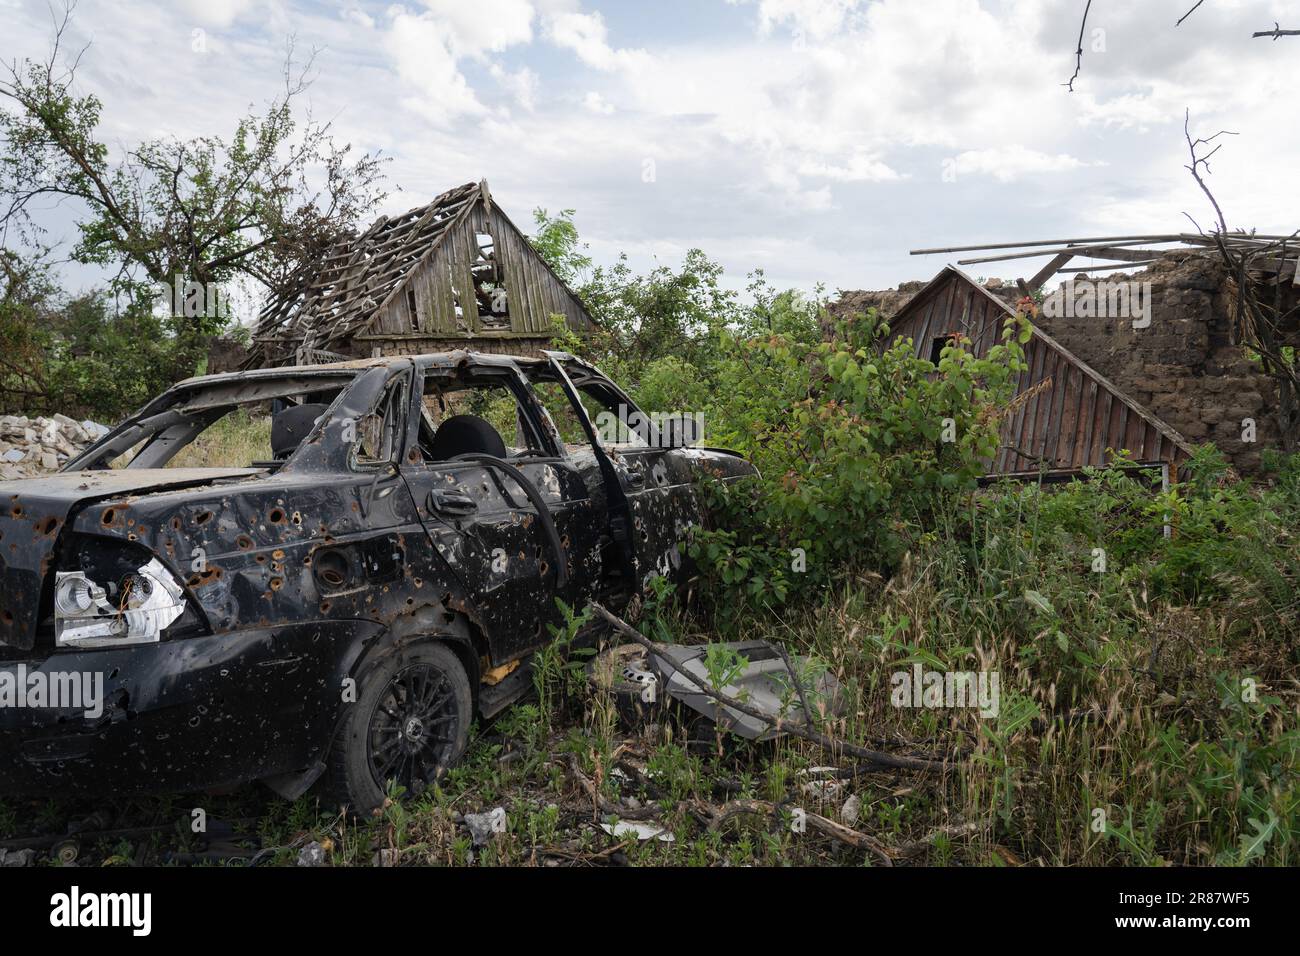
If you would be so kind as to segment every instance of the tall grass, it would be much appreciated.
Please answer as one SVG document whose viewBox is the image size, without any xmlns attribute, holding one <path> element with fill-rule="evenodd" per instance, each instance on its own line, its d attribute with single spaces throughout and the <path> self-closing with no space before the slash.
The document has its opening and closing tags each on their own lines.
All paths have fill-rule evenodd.
<svg viewBox="0 0 1300 956">
<path fill-rule="evenodd" d="M 1166 493 L 1129 472 L 1114 468 L 1058 490 L 1012 485 L 950 501 L 930 531 L 914 530 L 910 551 L 889 581 L 872 574 L 845 574 L 838 589 L 793 606 L 719 623 L 749 637 L 757 631 L 827 661 L 852 697 L 841 731 L 851 740 L 890 740 L 953 758 L 953 770 L 918 780 L 917 824 L 932 827 L 956 816 L 971 825 L 956 850 L 971 862 L 997 862 L 1005 857 L 1054 864 L 1295 864 L 1300 836 L 1300 611 L 1296 602 L 1300 560 L 1300 461 L 1291 461 L 1261 489 L 1232 481 L 1212 453 L 1194 460 L 1191 481 Z M 1001 698 L 998 716 L 984 719 L 971 709 L 918 709 L 891 704 L 889 676 L 916 663 L 929 670 L 998 672 Z"/>
<path fill-rule="evenodd" d="M 271 460 L 270 438 L 271 422 L 269 416 L 253 414 L 246 409 L 239 408 L 226 415 L 203 432 L 190 444 L 184 448 L 168 463 L 170 468 L 248 467 L 252 462 Z"/>
</svg>

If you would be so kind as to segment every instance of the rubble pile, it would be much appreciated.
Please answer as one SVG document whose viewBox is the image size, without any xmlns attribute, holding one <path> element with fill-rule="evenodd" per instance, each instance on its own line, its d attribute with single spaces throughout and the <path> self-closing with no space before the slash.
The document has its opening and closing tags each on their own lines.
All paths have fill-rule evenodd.
<svg viewBox="0 0 1300 956">
<path fill-rule="evenodd" d="M 49 417 L 31 417 L 0 414 L 0 479 L 6 479 L 38 476 L 55 471 L 78 454 L 108 430 L 104 426 L 89 420 L 80 423 L 59 413 Z"/>
</svg>

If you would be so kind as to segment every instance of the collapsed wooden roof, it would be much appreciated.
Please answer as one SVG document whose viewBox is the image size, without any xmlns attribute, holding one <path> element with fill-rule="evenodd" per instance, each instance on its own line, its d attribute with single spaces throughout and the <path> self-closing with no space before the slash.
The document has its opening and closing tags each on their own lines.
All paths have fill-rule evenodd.
<svg viewBox="0 0 1300 956">
<path fill-rule="evenodd" d="M 957 265 L 971 265 L 1045 257 L 1050 259 L 1031 278 L 1016 280 L 1021 292 L 1026 295 L 1038 290 L 1057 273 L 1092 273 L 1114 269 L 1135 270 L 1152 264 L 1163 254 L 1181 249 L 1204 254 L 1217 249 L 1220 242 L 1231 251 L 1252 253 L 1251 268 L 1290 278 L 1299 286 L 1300 232 L 1289 235 L 1271 235 L 1240 231 L 1224 233 L 1177 233 L 998 243 L 910 250 L 911 255 L 946 254 L 964 252 L 992 252 L 996 254 L 957 260 Z M 1099 259 L 1108 264 L 1087 266 L 1071 265 L 1078 258 Z"/>
<path fill-rule="evenodd" d="M 572 328 L 588 328 L 595 324 L 585 308 L 493 201 L 485 181 L 449 189 L 427 204 L 394 217 L 380 217 L 366 232 L 341 239 L 316 262 L 305 263 L 265 305 L 254 328 L 254 346 L 246 367 L 278 364 L 346 353 L 355 338 L 393 338 L 397 328 L 409 339 L 475 336 L 488 330 L 478 319 L 484 286 L 508 290 L 511 315 L 497 334 L 547 335 L 549 314 L 562 314 Z M 440 258 L 436 276 L 430 265 Z"/>
<path fill-rule="evenodd" d="M 1016 378 L 1015 391 L 1001 424 L 999 452 L 987 466 L 990 476 L 1077 475 L 1081 468 L 1108 464 L 1108 451 L 1129 450 L 1137 463 L 1180 465 L 1194 450 L 1184 437 L 1035 325 L 1033 337 L 1025 347 L 1026 369 Z M 1005 319 L 1016 311 L 960 269 L 949 265 L 889 319 L 891 341 L 911 337 L 917 357 L 927 357 L 936 344 L 957 332 L 970 338 L 973 353 L 982 357 L 999 341 Z"/>
</svg>

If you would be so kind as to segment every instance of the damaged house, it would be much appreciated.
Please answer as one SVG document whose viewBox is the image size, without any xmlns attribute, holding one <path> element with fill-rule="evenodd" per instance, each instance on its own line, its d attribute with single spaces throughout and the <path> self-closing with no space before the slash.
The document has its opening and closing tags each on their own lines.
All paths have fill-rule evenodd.
<svg viewBox="0 0 1300 956">
<path fill-rule="evenodd" d="M 420 354 L 466 348 L 497 354 L 536 355 L 547 346 L 557 316 L 571 329 L 582 333 L 595 325 L 587 310 L 492 199 L 486 180 L 451 189 L 427 204 L 392 218 L 382 217 L 363 233 L 340 240 L 317 261 L 305 266 L 265 305 L 255 328 L 252 349 L 243 367 L 271 367 L 386 355 Z"/>
<path fill-rule="evenodd" d="M 1085 466 L 1104 464 L 1107 449 L 1128 449 L 1136 462 L 1178 470 L 1196 445 L 1212 441 L 1241 473 L 1255 473 L 1260 467 L 1262 449 L 1278 446 L 1278 386 L 1247 353 L 1235 333 L 1236 284 L 1218 255 L 1191 236 L 1108 239 L 1109 245 L 1047 243 L 968 247 L 997 253 L 958 261 L 961 266 L 1042 256 L 1049 260 L 1033 278 L 1012 283 L 978 281 L 956 266 L 946 266 L 930 283 L 906 283 L 891 291 L 843 293 L 831 312 L 845 316 L 874 306 L 890 321 L 891 337 L 911 337 L 918 356 L 936 359 L 948 336 L 958 332 L 971 338 L 976 354 L 986 354 L 1022 296 L 1036 298 L 1035 335 L 1025 350 L 1029 367 L 1017 382 L 1011 413 L 1003 421 L 999 453 L 989 465 L 989 475 L 1069 477 Z M 1261 278 L 1278 296 L 1283 315 L 1295 304 L 1295 251 L 1262 259 Z M 1124 265 L 1070 266 L 1079 257 L 1113 260 Z M 1058 274 L 1063 282 L 1043 295 L 1044 284 Z M 1184 248 L 1150 249 L 1162 242 L 1180 242 Z M 917 254 L 968 251 L 954 249 L 919 250 Z M 1251 237 L 1240 241 L 1265 243 L 1274 237 Z"/>
<path fill-rule="evenodd" d="M 1187 440 L 1036 325 L 1034 336 L 1025 347 L 1026 368 L 1017 381 L 1011 413 L 1003 418 L 1000 449 L 988 468 L 991 476 L 1037 475 L 1042 471 L 1049 477 L 1071 477 L 1084 467 L 1104 465 L 1108 448 L 1129 448 L 1135 461 L 1149 466 L 1167 466 L 1174 470 L 1193 452 Z M 891 338 L 912 338 L 917 356 L 937 362 L 942 349 L 956 333 L 970 338 L 973 353 L 982 356 L 999 341 L 1005 319 L 1015 314 L 1015 306 L 951 265 L 913 295 L 889 320 Z M 840 303 L 856 301 L 851 293 Z"/>
</svg>

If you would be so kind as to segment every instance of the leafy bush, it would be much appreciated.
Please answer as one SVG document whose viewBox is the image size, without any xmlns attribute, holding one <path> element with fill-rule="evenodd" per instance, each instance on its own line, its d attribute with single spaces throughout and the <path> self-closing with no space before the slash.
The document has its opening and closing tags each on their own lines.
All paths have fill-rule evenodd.
<svg viewBox="0 0 1300 956">
<path fill-rule="evenodd" d="M 1031 331 L 1023 318 L 1009 319 L 1001 343 L 977 359 L 960 339 L 944 349 L 938 366 L 914 356 L 911 340 L 889 341 L 889 328 L 874 313 L 840 324 L 829 343 L 774 332 L 749 338 L 725 335 L 711 441 L 739 450 L 758 466 L 763 477 L 758 487 L 743 487 L 718 495 L 720 529 L 698 535 L 693 553 L 706 574 L 714 574 L 726 592 L 741 584 L 750 604 L 784 600 L 794 574 L 809 593 L 857 570 L 887 571 L 895 567 L 918 531 L 928 528 L 944 496 L 970 491 L 996 449 L 998 408 L 1010 397 L 1012 377 L 1023 368 L 1023 346 Z"/>
<path fill-rule="evenodd" d="M 24 258 L 5 250 L 0 256 L 0 270 L 5 284 L 0 289 L 0 390 L 5 410 L 42 415 L 57 412 L 112 422 L 139 407 L 178 379 L 196 374 L 216 325 L 211 321 L 157 315 L 145 287 L 119 301 L 100 291 L 69 298 L 62 295 L 50 276 L 47 263 L 37 256 Z"/>
</svg>

